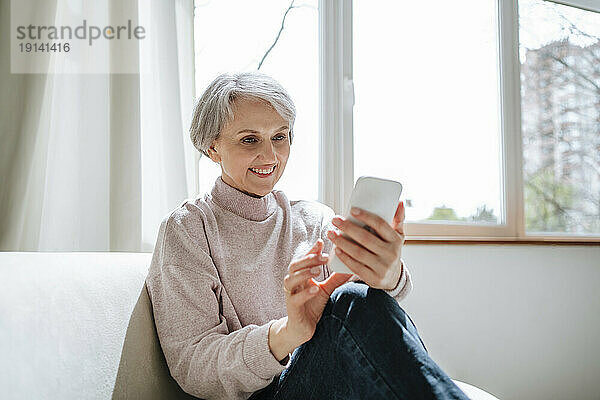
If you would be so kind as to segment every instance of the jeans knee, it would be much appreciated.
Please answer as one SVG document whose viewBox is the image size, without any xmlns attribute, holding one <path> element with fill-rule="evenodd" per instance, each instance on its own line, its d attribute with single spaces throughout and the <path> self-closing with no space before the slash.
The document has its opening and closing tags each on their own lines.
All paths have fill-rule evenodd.
<svg viewBox="0 0 600 400">
<path fill-rule="evenodd" d="M 411 336 L 420 342 L 423 348 L 427 352 L 425 345 L 419 335 L 416 327 L 410 316 L 398 303 L 395 299 L 383 290 L 372 288 L 363 283 L 349 282 L 334 290 L 327 305 L 325 313 L 332 316 L 339 322 L 354 331 L 369 335 L 369 331 L 373 329 L 391 332 L 393 327 L 401 327 L 409 333 L 406 337 Z M 382 325 L 386 328 L 381 329 Z"/>
<path fill-rule="evenodd" d="M 376 289 L 369 287 L 366 283 L 349 282 L 335 289 L 331 296 L 331 300 L 333 304 L 332 314 L 341 319 L 346 319 L 350 313 L 356 314 L 359 313 L 364 313 L 371 316 L 375 310 L 380 310 L 390 301 L 396 301 L 381 289 Z"/>
</svg>

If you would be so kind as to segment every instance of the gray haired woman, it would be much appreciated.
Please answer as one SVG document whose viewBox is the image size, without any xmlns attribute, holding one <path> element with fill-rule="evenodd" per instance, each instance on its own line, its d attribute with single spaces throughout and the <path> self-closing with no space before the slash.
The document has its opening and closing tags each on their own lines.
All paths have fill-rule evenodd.
<svg viewBox="0 0 600 400">
<path fill-rule="evenodd" d="M 151 298 L 158 335 L 171 374 L 186 393 L 206 399 L 432 399 L 468 399 L 429 356 L 412 320 L 398 303 L 413 289 L 410 275 L 400 256 L 404 240 L 404 206 L 400 201 L 392 225 L 363 209 L 355 216 L 375 230 L 376 235 L 335 214 L 331 208 L 316 201 L 288 199 L 283 191 L 272 189 L 284 172 L 292 144 L 295 108 L 287 91 L 272 78 L 257 72 L 219 75 L 207 88 L 196 104 L 190 134 L 196 148 L 220 166 L 222 172 L 209 192 L 185 202 L 162 220 L 146 284 Z M 355 274 L 331 273 L 327 266 L 329 251 L 334 251 Z M 347 234 L 352 240 L 342 237 L 338 230 Z"/>
</svg>

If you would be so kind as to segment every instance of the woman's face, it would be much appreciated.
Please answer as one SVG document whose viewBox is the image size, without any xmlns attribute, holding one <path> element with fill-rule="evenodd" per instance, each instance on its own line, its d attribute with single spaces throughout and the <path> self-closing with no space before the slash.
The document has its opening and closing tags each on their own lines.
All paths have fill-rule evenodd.
<svg viewBox="0 0 600 400">
<path fill-rule="evenodd" d="M 277 112 L 268 102 L 258 99 L 238 98 L 232 103 L 233 119 L 226 123 L 219 135 L 208 150 L 211 159 L 216 162 L 220 162 L 222 171 L 222 179 L 228 184 L 248 194 L 262 197 L 271 192 L 274 186 L 283 174 L 290 152 L 289 132 L 289 122 L 280 116 Z"/>
</svg>

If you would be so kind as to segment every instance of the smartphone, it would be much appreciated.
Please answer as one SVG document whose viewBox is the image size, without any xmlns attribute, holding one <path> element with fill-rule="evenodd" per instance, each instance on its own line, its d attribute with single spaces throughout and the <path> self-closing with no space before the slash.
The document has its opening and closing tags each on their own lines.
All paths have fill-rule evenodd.
<svg viewBox="0 0 600 400">
<path fill-rule="evenodd" d="M 357 179 L 352 192 L 349 203 L 346 207 L 344 215 L 347 219 L 357 224 L 377 236 L 377 234 L 372 228 L 353 217 L 350 213 L 351 207 L 357 207 L 371 212 L 381 217 L 391 225 L 395 212 L 397 208 L 402 190 L 402 184 L 396 181 L 392 180 L 368 176 L 362 176 Z M 328 265 L 331 272 L 348 273 L 354 273 L 335 255 L 335 244 L 330 255 Z M 342 232 L 342 236 L 355 243 L 348 235 Z"/>
</svg>

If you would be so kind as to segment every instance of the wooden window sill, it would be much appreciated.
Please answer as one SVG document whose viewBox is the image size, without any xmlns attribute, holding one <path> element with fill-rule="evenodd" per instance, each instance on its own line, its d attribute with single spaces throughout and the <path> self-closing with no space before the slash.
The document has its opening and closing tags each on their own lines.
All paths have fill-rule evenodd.
<svg viewBox="0 0 600 400">
<path fill-rule="evenodd" d="M 462 238 L 454 237 L 429 237 L 407 236 L 405 241 L 405 245 L 416 244 L 439 245 L 453 244 L 454 245 L 502 245 L 506 244 L 515 245 L 542 245 L 591 246 L 600 246 L 600 238 L 593 238 L 589 239 L 585 238 L 537 238 L 507 238 L 503 237 L 491 238 L 472 238 L 466 237 Z"/>
</svg>

